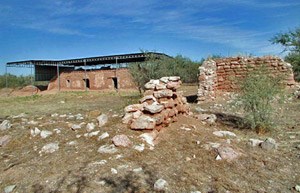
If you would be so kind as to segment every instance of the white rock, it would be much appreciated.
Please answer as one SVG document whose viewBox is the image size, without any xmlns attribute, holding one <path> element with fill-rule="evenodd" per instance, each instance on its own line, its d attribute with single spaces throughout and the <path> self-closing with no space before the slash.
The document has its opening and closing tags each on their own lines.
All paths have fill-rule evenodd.
<svg viewBox="0 0 300 193">
<path fill-rule="evenodd" d="M 214 159 L 218 160 L 222 160 L 222 159 L 220 155 L 216 155 L 218 156 Z"/>
<path fill-rule="evenodd" d="M 163 179 L 159 179 L 155 182 L 154 186 L 154 190 L 159 191 L 166 191 L 168 189 L 168 185 L 167 181 L 166 181 Z"/>
<path fill-rule="evenodd" d="M 79 143 L 76 141 L 71 141 L 67 143 L 69 145 L 74 146 L 72 145 L 77 145 Z"/>
<path fill-rule="evenodd" d="M 140 152 L 144 151 L 145 145 L 143 144 L 139 144 L 141 145 L 137 145 L 133 146 L 134 149 Z"/>
<path fill-rule="evenodd" d="M 46 138 L 52 135 L 54 133 L 50 132 L 52 131 L 42 130 L 40 133 L 41 138 L 45 139 Z"/>
<path fill-rule="evenodd" d="M 73 124 L 71 127 L 72 130 L 76 130 L 81 129 L 81 125 L 79 124 Z"/>
<path fill-rule="evenodd" d="M 117 174 L 118 172 L 115 168 L 111 168 L 111 173 L 113 174 Z"/>
<path fill-rule="evenodd" d="M 253 147 L 258 146 L 264 141 L 257 139 L 249 139 L 249 140 L 248 144 Z"/>
<path fill-rule="evenodd" d="M 9 193 L 13 192 L 13 191 L 16 187 L 16 185 L 11 185 L 4 188 L 4 193 Z"/>
<path fill-rule="evenodd" d="M 113 144 L 109 145 L 104 145 L 100 147 L 99 146 L 98 152 L 101 153 L 107 153 L 112 154 L 117 152 L 117 150 Z"/>
<path fill-rule="evenodd" d="M 11 117 L 14 119 L 18 118 L 22 118 L 26 117 L 26 114 L 24 113 L 22 113 L 18 115 Z"/>
<path fill-rule="evenodd" d="M 139 173 L 137 172 L 142 172 L 143 171 L 142 167 L 138 167 L 140 168 L 136 168 L 132 170 L 134 172 Z"/>
<path fill-rule="evenodd" d="M 68 115 L 65 114 L 63 114 L 58 116 L 61 118 L 64 118 Z"/>
<path fill-rule="evenodd" d="M 140 135 L 139 137 L 143 139 L 145 142 L 151 146 L 154 146 L 154 141 L 157 136 L 157 133 L 156 136 L 154 132 L 150 132 L 152 133 L 145 133 Z"/>
<path fill-rule="evenodd" d="M 28 124 L 33 125 L 37 125 L 39 123 L 37 122 L 32 120 L 28 122 Z"/>
<path fill-rule="evenodd" d="M 202 193 L 199 191 L 192 191 L 189 193 Z"/>
<path fill-rule="evenodd" d="M 43 146 L 40 152 L 41 153 L 52 153 L 58 150 L 59 148 L 59 143 L 48 143 L 50 144 L 45 144 L 47 145 Z"/>
<path fill-rule="evenodd" d="M 296 191 L 299 192 L 300 192 L 300 185 L 296 185 L 295 188 Z"/>
<path fill-rule="evenodd" d="M 76 138 L 80 138 L 81 136 L 82 135 L 78 134 L 77 133 Z"/>
<path fill-rule="evenodd" d="M 112 141 L 115 146 L 120 147 L 128 147 L 132 146 L 132 142 L 131 141 L 126 135 L 122 134 L 121 135 L 117 135 L 112 138 Z"/>
<path fill-rule="evenodd" d="M 97 117 L 98 123 L 99 123 L 99 127 L 101 127 L 105 125 L 108 121 L 108 116 L 105 114 L 101 114 L 101 115 Z"/>
<path fill-rule="evenodd" d="M 61 129 L 59 128 L 57 128 L 53 130 L 56 134 L 60 134 L 61 133 Z"/>
<path fill-rule="evenodd" d="M 5 135 L 1 137 L 0 138 L 0 147 L 6 146 L 11 140 L 11 136 L 9 135 Z"/>
<path fill-rule="evenodd" d="M 88 123 L 86 127 L 87 132 L 90 132 L 95 129 L 95 124 L 93 123 Z"/>
<path fill-rule="evenodd" d="M 57 113 L 53 113 L 55 114 L 51 114 L 51 117 L 58 117 L 60 115 Z"/>
<path fill-rule="evenodd" d="M 123 158 L 123 155 L 119 154 L 117 156 L 116 154 L 116 159 L 120 159 Z"/>
<path fill-rule="evenodd" d="M 11 124 L 9 120 L 4 120 L 0 125 L 0 130 L 3 130 L 1 131 L 6 130 L 11 128 Z"/>
<path fill-rule="evenodd" d="M 98 141 L 102 140 L 110 136 L 109 135 L 106 131 L 105 133 L 104 133 L 100 136 L 98 137 Z"/>
<path fill-rule="evenodd" d="M 269 150 L 273 149 L 277 149 L 278 145 L 275 140 L 271 138 L 267 138 L 264 142 L 261 143 L 261 147 L 264 149 Z"/>
<path fill-rule="evenodd" d="M 35 137 L 36 136 L 40 134 L 41 132 L 36 126 L 35 128 L 30 130 L 31 134 L 31 136 Z"/>
<path fill-rule="evenodd" d="M 213 134 L 219 137 L 228 137 L 226 136 L 231 137 L 236 137 L 236 134 L 232 132 L 228 131 L 214 131 Z"/>
</svg>

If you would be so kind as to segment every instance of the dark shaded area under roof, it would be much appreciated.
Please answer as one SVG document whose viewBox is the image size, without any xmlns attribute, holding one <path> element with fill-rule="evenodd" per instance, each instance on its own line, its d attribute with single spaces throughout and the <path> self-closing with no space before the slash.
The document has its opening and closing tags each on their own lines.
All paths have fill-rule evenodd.
<svg viewBox="0 0 300 193">
<path fill-rule="evenodd" d="M 113 55 L 105 56 L 91 57 L 74 59 L 60 60 L 29 60 L 21 61 L 9 62 L 5 65 L 8 67 L 20 67 L 33 66 L 31 65 L 38 66 L 38 65 L 45 66 L 74 66 L 72 67 L 79 66 L 89 66 L 105 64 L 128 63 L 137 62 L 141 62 L 145 61 L 148 56 L 153 56 L 158 58 L 163 57 L 171 57 L 167 55 L 162 53 L 152 52 L 148 52 L 146 53 L 135 53 L 129 54 Z"/>
</svg>

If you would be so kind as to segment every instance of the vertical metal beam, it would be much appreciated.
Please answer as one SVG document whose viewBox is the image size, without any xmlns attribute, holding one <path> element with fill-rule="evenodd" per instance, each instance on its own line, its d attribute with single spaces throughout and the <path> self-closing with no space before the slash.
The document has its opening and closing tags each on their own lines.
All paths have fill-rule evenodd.
<svg viewBox="0 0 300 193">
<path fill-rule="evenodd" d="M 84 77 L 84 90 L 87 91 L 87 80 L 86 67 L 86 60 L 85 59 L 83 60 L 84 64 L 84 74 L 85 72 Z"/>
<path fill-rule="evenodd" d="M 60 77 L 59 64 L 57 64 L 57 71 L 58 85 L 58 91 L 60 91 Z"/>
<path fill-rule="evenodd" d="M 6 88 L 8 88 L 8 78 L 7 67 L 7 63 L 5 66 L 5 78 L 6 84 Z"/>
<path fill-rule="evenodd" d="M 31 85 L 35 84 L 33 82 L 33 69 L 34 65 L 31 65 L 30 69 L 31 67 Z"/>
</svg>

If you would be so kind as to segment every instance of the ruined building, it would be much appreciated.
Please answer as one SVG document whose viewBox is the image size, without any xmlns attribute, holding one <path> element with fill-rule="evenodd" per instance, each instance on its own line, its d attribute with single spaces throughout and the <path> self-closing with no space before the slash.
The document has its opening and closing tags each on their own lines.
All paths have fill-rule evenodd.
<svg viewBox="0 0 300 193">
<path fill-rule="evenodd" d="M 64 60 L 31 60 L 12 62 L 8 62 L 6 65 L 6 69 L 9 67 L 31 67 L 34 78 L 34 81 L 45 81 L 49 82 L 46 90 L 104 90 L 127 89 L 135 89 L 136 87 L 133 81 L 130 73 L 128 69 L 128 64 L 136 62 L 144 62 L 150 54 L 158 58 L 161 57 L 170 57 L 164 54 L 153 52 L 147 53 L 135 53 L 131 54 L 115 55 L 94 57 L 74 59 Z"/>
<path fill-rule="evenodd" d="M 240 78 L 244 78 L 247 74 L 263 65 L 268 70 L 275 75 L 279 75 L 285 78 L 285 84 L 289 87 L 295 84 L 292 68 L 290 64 L 285 62 L 278 57 L 268 56 L 263 57 L 235 57 L 214 59 L 210 59 L 203 62 L 202 66 L 199 67 L 199 87 L 197 97 L 198 95 L 198 102 L 205 101 L 210 101 L 215 99 L 218 92 L 229 92 L 237 89 L 236 80 Z"/>
</svg>

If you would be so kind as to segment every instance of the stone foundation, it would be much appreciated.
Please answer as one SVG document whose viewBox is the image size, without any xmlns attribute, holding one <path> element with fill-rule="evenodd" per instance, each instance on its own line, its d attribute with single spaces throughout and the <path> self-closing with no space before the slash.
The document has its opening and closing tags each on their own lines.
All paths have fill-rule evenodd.
<svg viewBox="0 0 300 193">
<path fill-rule="evenodd" d="M 237 79 L 241 79 L 245 77 L 249 73 L 255 69 L 265 66 L 268 71 L 273 74 L 283 76 L 286 84 L 289 87 L 295 84 L 292 68 L 290 64 L 285 62 L 278 57 L 268 56 L 263 57 L 252 57 L 248 58 L 242 57 L 211 59 L 204 61 L 202 65 L 199 68 L 199 77 L 198 102 L 205 101 L 211 101 L 215 99 L 217 91 L 231 92 L 237 89 L 238 87 L 236 84 Z"/>
</svg>

